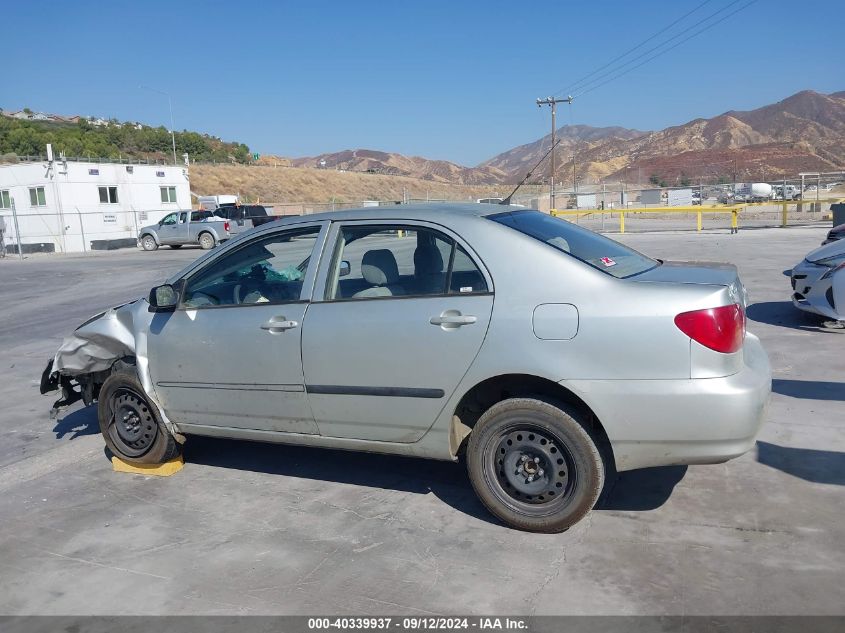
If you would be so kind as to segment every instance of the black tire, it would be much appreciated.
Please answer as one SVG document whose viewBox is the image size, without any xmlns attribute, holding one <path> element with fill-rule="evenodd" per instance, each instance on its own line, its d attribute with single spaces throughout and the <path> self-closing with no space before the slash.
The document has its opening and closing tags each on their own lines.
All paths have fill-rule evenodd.
<svg viewBox="0 0 845 633">
<path fill-rule="evenodd" d="M 100 390 L 98 404 L 98 418 L 101 432 L 108 447 L 114 455 L 127 462 L 138 464 L 161 464 L 179 456 L 180 447 L 173 436 L 161 421 L 156 407 L 149 402 L 137 377 L 134 366 L 128 365 L 118 369 L 107 378 Z"/>
<path fill-rule="evenodd" d="M 169 248 L 174 249 L 178 249 L 182 247 L 182 244 L 173 244 L 169 246 L 171 247 Z"/>
<path fill-rule="evenodd" d="M 597 445 L 581 420 L 582 416 L 574 409 L 562 404 L 555 405 L 534 398 L 513 398 L 496 403 L 481 416 L 470 435 L 467 451 L 467 467 L 471 483 L 481 501 L 495 516 L 514 528 L 533 532 L 554 533 L 564 531 L 585 517 L 597 502 L 604 483 L 605 467 Z"/>
<path fill-rule="evenodd" d="M 153 251 L 157 250 L 159 246 L 155 239 L 152 235 L 146 234 L 141 237 L 141 245 L 144 251 Z"/>
<path fill-rule="evenodd" d="M 198 241 L 200 245 L 203 250 L 209 250 L 215 246 L 216 242 L 215 237 L 210 233 L 206 231 L 200 233 L 198 237 Z"/>
</svg>

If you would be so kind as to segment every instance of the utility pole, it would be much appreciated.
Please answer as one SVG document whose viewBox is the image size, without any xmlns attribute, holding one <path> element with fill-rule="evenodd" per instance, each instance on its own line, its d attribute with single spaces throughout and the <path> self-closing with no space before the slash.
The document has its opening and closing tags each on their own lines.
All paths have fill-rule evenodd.
<svg viewBox="0 0 845 633">
<path fill-rule="evenodd" d="M 556 209 L 555 196 L 555 157 L 556 153 L 555 149 L 556 121 L 556 104 L 565 102 L 571 104 L 573 99 L 572 95 L 565 98 L 560 98 L 548 97 L 544 99 L 537 98 L 536 103 L 539 108 L 548 104 L 551 108 L 551 124 L 552 128 L 551 135 L 552 151 L 550 165 L 551 174 L 550 177 L 550 210 Z"/>
</svg>

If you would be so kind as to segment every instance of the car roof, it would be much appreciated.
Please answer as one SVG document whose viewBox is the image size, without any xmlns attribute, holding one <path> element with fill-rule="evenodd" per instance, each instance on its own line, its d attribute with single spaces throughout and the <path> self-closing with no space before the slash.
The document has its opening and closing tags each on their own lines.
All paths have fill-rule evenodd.
<svg viewBox="0 0 845 633">
<path fill-rule="evenodd" d="M 328 220 L 337 221 L 362 220 L 376 220 L 380 219 L 391 220 L 399 219 L 418 220 L 445 221 L 456 216 L 469 217 L 482 217 L 510 211 L 520 211 L 531 210 L 524 207 L 518 207 L 495 204 L 469 202 L 465 203 L 448 202 L 442 203 L 399 204 L 390 206 L 368 207 L 331 211 L 286 218 L 282 215 L 277 222 L 296 223 Z"/>
</svg>

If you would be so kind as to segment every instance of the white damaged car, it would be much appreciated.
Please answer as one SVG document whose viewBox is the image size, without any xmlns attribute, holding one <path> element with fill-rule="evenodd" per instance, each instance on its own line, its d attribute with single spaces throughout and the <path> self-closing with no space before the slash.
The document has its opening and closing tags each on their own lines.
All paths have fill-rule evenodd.
<svg viewBox="0 0 845 633">
<path fill-rule="evenodd" d="M 845 240 L 839 240 L 822 246 L 812 251 L 791 270 L 792 298 L 793 304 L 800 309 L 832 320 L 839 327 L 845 326 Z"/>
</svg>

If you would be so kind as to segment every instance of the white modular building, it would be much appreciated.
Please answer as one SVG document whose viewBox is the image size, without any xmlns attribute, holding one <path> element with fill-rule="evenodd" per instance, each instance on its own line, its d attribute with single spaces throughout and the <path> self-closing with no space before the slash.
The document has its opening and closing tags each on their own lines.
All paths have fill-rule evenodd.
<svg viewBox="0 0 845 633">
<path fill-rule="evenodd" d="M 15 251 L 19 242 L 23 252 L 80 252 L 108 249 L 134 245 L 140 227 L 157 222 L 170 211 L 192 208 L 188 171 L 186 166 L 90 162 L 75 162 L 58 157 L 53 160 L 7 164 L 0 164 L 0 216 L 5 219 L 7 249 Z"/>
</svg>

